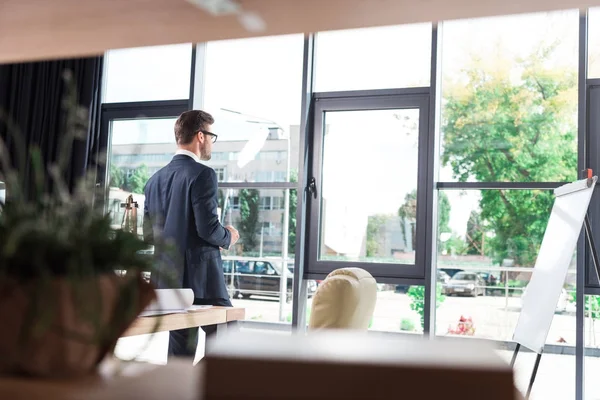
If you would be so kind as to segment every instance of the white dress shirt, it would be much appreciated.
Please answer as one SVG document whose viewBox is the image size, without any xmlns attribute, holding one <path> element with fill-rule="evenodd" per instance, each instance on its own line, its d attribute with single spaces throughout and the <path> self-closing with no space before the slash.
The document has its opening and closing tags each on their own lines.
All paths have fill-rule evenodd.
<svg viewBox="0 0 600 400">
<path fill-rule="evenodd" d="M 197 155 L 187 150 L 183 149 L 178 149 L 175 154 L 176 155 L 185 155 L 190 157 L 196 161 L 196 162 L 200 163 L 201 161 Z"/>
</svg>

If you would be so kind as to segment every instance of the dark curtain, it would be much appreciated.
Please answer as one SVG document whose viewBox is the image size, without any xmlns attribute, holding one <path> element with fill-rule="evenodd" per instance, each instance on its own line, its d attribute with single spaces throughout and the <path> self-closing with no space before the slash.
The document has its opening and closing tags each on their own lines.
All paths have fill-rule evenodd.
<svg viewBox="0 0 600 400">
<path fill-rule="evenodd" d="M 70 93 L 74 96 L 76 102 L 87 110 L 87 114 L 80 114 L 82 131 L 88 133 L 73 142 L 70 160 L 65 169 L 65 181 L 71 190 L 76 180 L 85 174 L 87 168 L 93 168 L 95 162 L 100 130 L 100 122 L 101 84 L 103 57 L 59 60 L 0 65 L 0 137 L 5 142 L 13 166 L 19 170 L 23 192 L 29 197 L 33 192 L 32 167 L 28 157 L 27 150 L 33 145 L 38 146 L 45 165 L 55 163 L 60 152 L 59 145 L 69 125 L 68 113 L 65 106 L 66 95 Z M 50 190 L 53 184 L 47 176 L 44 183 L 45 190 Z M 70 74 L 69 85 L 65 79 L 65 73 Z M 7 196 L 11 189 L 7 186 Z M 24 149 L 17 144 L 22 143 Z"/>
</svg>

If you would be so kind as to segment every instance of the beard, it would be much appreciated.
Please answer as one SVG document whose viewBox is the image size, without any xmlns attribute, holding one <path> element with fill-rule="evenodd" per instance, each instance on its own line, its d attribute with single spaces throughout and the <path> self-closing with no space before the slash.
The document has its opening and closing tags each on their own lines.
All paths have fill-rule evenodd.
<svg viewBox="0 0 600 400">
<path fill-rule="evenodd" d="M 200 148 L 200 159 L 204 161 L 209 161 L 211 158 L 211 151 L 205 147 L 204 148 Z"/>
</svg>

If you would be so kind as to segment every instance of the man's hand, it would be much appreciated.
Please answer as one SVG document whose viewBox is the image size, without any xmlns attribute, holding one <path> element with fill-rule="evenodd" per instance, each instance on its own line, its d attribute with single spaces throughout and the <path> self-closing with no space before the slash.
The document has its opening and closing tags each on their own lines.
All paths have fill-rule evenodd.
<svg viewBox="0 0 600 400">
<path fill-rule="evenodd" d="M 239 233 L 233 226 L 229 225 L 224 228 L 228 230 L 229 230 L 231 234 L 231 239 L 230 246 L 234 245 L 239 239 L 240 237 Z"/>
</svg>

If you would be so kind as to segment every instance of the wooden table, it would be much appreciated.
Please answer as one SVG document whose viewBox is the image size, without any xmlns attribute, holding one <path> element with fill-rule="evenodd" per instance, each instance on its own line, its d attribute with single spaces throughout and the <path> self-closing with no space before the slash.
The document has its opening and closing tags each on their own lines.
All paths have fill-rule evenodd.
<svg viewBox="0 0 600 400">
<path fill-rule="evenodd" d="M 238 321 L 245 319 L 245 308 L 235 307 L 215 307 L 197 310 L 192 312 L 168 314 L 159 316 L 139 317 L 122 336 L 123 337 L 167 331 L 204 326 L 211 325 L 217 325 L 217 333 L 222 332 Z"/>
</svg>

